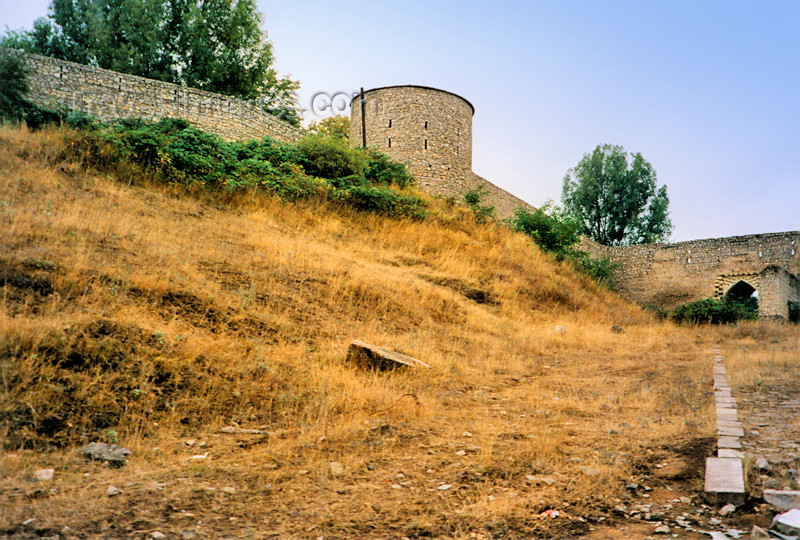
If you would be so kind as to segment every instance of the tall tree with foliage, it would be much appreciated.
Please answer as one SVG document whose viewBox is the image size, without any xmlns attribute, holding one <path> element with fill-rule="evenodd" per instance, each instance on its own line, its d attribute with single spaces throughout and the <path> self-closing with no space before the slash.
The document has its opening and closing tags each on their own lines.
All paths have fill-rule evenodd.
<svg viewBox="0 0 800 540">
<path fill-rule="evenodd" d="M 28 73 L 18 54 L 5 50 L 0 50 L 0 71 L 3 75 L 0 79 L 0 120 L 21 120 L 24 116 L 24 112 L 30 105 L 25 96 L 29 89 L 27 79 Z"/>
<path fill-rule="evenodd" d="M 8 32 L 0 41 L 0 45 L 76 62 L 256 101 L 265 110 L 295 125 L 299 125 L 300 119 L 295 95 L 300 83 L 288 78 L 280 78 L 273 67 L 274 59 L 272 45 L 261 28 L 262 18 L 254 0 L 52 0 L 49 17 L 36 19 L 33 30 Z"/>
<path fill-rule="evenodd" d="M 580 224 L 581 232 L 603 245 L 622 245 L 661 242 L 668 238 L 672 229 L 668 208 L 669 204 L 666 186 L 656 187 L 656 170 L 638 153 L 631 156 L 620 146 L 606 144 L 597 146 L 592 153 L 584 155 L 576 167 L 568 171 L 564 179 L 562 200 L 565 210 Z"/>
</svg>

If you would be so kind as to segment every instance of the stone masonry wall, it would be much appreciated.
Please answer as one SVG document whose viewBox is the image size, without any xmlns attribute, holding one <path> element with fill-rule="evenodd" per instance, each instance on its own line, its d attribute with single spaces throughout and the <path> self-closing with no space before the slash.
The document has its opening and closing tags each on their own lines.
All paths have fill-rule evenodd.
<svg viewBox="0 0 800 540">
<path fill-rule="evenodd" d="M 393 158 L 406 164 L 422 190 L 433 195 L 461 199 L 466 192 L 483 185 L 486 193 L 484 204 L 495 206 L 499 218 L 510 217 L 518 206 L 534 209 L 530 205 L 472 172 L 472 117 L 475 109 L 467 100 L 455 94 L 433 88 L 409 85 L 373 89 L 365 92 L 366 146 L 375 147 Z M 360 96 L 352 100 L 350 127 L 351 144 L 362 145 L 362 122 Z"/>
<path fill-rule="evenodd" d="M 744 280 L 758 290 L 762 314 L 782 315 L 787 301 L 797 297 L 798 282 L 796 276 L 800 275 L 800 230 L 794 232 L 762 234 L 664 244 L 658 244 L 612 247 L 586 245 L 594 256 L 608 257 L 620 266 L 615 273 L 618 290 L 626 297 L 640 303 L 670 310 L 682 303 L 708 297 L 721 297 L 733 284 Z"/>
<path fill-rule="evenodd" d="M 768 267 L 761 275 L 761 286 L 759 298 L 759 309 L 761 313 L 788 318 L 788 307 L 787 300 L 798 301 L 796 294 L 797 288 L 796 286 L 797 280 L 784 269 L 777 267 Z"/>
<path fill-rule="evenodd" d="M 420 183 L 430 183 L 432 187 L 451 178 L 461 179 L 471 174 L 472 158 L 472 118 L 474 110 L 470 103 L 456 94 L 431 88 L 415 86 L 394 86 L 365 91 L 366 105 L 365 109 L 366 139 L 367 146 L 374 147 L 407 164 Z M 357 97 L 352 101 L 350 135 L 352 143 L 360 145 L 362 141 L 361 97 Z"/>
<path fill-rule="evenodd" d="M 486 193 L 484 204 L 490 205 L 495 207 L 497 217 L 501 219 L 505 219 L 513 216 L 514 212 L 517 208 L 522 207 L 530 211 L 536 210 L 536 208 L 519 198 L 497 186 L 485 179 L 473 173 L 473 178 L 477 185 L 482 185 Z M 456 195 L 463 198 L 463 192 Z"/>
<path fill-rule="evenodd" d="M 202 130 L 217 134 L 228 140 L 250 139 L 268 136 L 283 142 L 294 142 L 303 136 L 302 131 L 243 100 L 232 97 L 79 64 L 31 54 L 23 54 L 31 73 L 29 80 L 31 91 L 27 97 L 36 104 L 51 107 L 61 107 L 90 114 L 104 121 L 130 117 L 137 117 L 154 120 L 166 117 L 183 118 Z"/>
</svg>

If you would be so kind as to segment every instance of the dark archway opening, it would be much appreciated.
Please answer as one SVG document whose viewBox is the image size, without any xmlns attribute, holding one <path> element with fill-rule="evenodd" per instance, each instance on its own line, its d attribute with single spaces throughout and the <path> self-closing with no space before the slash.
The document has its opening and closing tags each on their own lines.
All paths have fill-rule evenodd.
<svg viewBox="0 0 800 540">
<path fill-rule="evenodd" d="M 731 287 L 725 295 L 725 301 L 734 304 L 741 306 L 747 313 L 758 314 L 758 291 L 751 285 L 744 281 L 739 281 Z"/>
</svg>

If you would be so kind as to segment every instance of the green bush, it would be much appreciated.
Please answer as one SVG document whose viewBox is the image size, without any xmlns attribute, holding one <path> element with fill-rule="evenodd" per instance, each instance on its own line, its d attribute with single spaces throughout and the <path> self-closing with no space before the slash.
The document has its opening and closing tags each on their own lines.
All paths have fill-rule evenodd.
<svg viewBox="0 0 800 540">
<path fill-rule="evenodd" d="M 269 162 L 273 164 L 286 163 L 302 164 L 304 160 L 303 154 L 297 145 L 281 143 L 269 137 L 265 137 L 260 140 L 237 141 L 228 143 L 234 154 L 236 160 L 241 160 L 251 159 Z"/>
<path fill-rule="evenodd" d="M 529 235 L 544 250 L 556 254 L 557 258 L 562 258 L 568 255 L 572 247 L 579 240 L 579 226 L 574 221 L 553 217 L 546 212 L 547 205 L 533 211 L 521 207 L 516 209 L 510 221 L 512 228 Z"/>
<path fill-rule="evenodd" d="M 483 201 L 488 193 L 487 188 L 483 185 L 479 185 L 472 190 L 468 191 L 464 194 L 464 201 L 474 214 L 478 222 L 482 223 L 495 218 L 496 214 L 494 206 L 488 205 L 484 205 Z"/>
<path fill-rule="evenodd" d="M 414 179 L 408 171 L 405 165 L 394 161 L 383 153 L 373 149 L 368 149 L 366 168 L 364 174 L 365 178 L 373 184 L 388 185 L 394 184 L 401 188 L 404 188 L 414 183 Z"/>
<path fill-rule="evenodd" d="M 720 300 L 712 299 L 705 299 L 687 303 L 675 308 L 670 314 L 670 318 L 679 323 L 702 324 L 727 324 L 742 320 L 757 318 L 757 310 L 753 312 L 752 302 L 741 302 L 732 300 L 727 297 Z"/>
<path fill-rule="evenodd" d="M 577 251 L 573 251 L 574 255 L 569 258 L 570 261 L 577 270 L 593 278 L 595 282 L 608 288 L 614 291 L 616 283 L 614 279 L 615 271 L 621 265 L 618 263 L 614 263 L 608 258 L 597 259 L 589 257 L 585 252 Z"/>
<path fill-rule="evenodd" d="M 337 191 L 334 195 L 334 199 L 345 203 L 349 206 L 359 210 L 381 213 L 395 217 L 417 219 L 425 218 L 424 203 L 420 198 L 402 194 L 390 189 L 371 186 L 354 186 L 347 189 Z"/>
<path fill-rule="evenodd" d="M 402 194 L 390 188 L 387 183 L 398 183 L 399 176 L 386 173 L 381 182 L 370 182 L 364 174 L 368 155 L 359 149 L 350 149 L 343 140 L 318 136 L 308 137 L 297 144 L 281 143 L 267 137 L 259 141 L 228 142 L 217 136 L 199 130 L 185 120 L 165 119 L 152 123 L 136 119 L 128 119 L 109 125 L 97 125 L 94 131 L 81 130 L 73 139 L 71 147 L 86 162 L 98 167 L 112 167 L 125 160 L 157 172 L 161 179 L 182 185 L 233 192 L 246 189 L 254 189 L 270 193 L 286 201 L 314 198 L 328 199 L 358 210 L 381 213 L 395 217 L 419 219 L 425 216 L 424 202 L 416 197 Z M 377 159 L 383 171 L 404 171 L 387 158 L 376 153 L 369 153 L 370 159 Z M 312 169 L 317 174 L 309 176 Z"/>
<path fill-rule="evenodd" d="M 579 239 L 580 225 L 562 213 L 549 202 L 534 211 L 521 207 L 516 209 L 513 216 L 507 222 L 511 228 L 529 235 L 543 251 L 550 253 L 558 260 L 566 260 L 578 271 L 589 276 L 599 284 L 614 289 L 614 272 L 619 265 L 613 263 L 607 258 L 599 259 L 591 258 L 587 253 L 573 248 Z"/>
<path fill-rule="evenodd" d="M 308 175 L 331 179 L 355 175 L 363 176 L 366 168 L 366 156 L 361 152 L 351 148 L 346 140 L 318 135 L 310 135 L 300 140 L 297 146 L 302 154 L 301 164 Z"/>
<path fill-rule="evenodd" d="M 178 132 L 177 136 L 172 139 L 164 150 L 169 157 L 169 168 L 176 178 L 187 184 L 198 182 L 214 187 L 230 186 L 226 179 L 235 181 L 238 166 L 230 149 L 219 136 L 207 133 L 192 127 L 186 127 Z"/>
</svg>

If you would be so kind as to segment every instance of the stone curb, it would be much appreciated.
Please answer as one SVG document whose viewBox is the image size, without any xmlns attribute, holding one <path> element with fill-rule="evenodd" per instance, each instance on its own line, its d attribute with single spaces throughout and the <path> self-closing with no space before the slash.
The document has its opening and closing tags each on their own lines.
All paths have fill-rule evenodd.
<svg viewBox="0 0 800 540">
<path fill-rule="evenodd" d="M 706 496 L 711 502 L 724 504 L 731 503 L 737 505 L 744 504 L 746 497 L 744 481 L 743 459 L 744 455 L 740 450 L 742 446 L 740 439 L 745 434 L 738 416 L 736 401 L 732 394 L 720 349 L 716 348 L 714 352 L 713 381 L 717 419 L 718 443 L 717 455 L 706 458 L 705 483 Z"/>
</svg>

